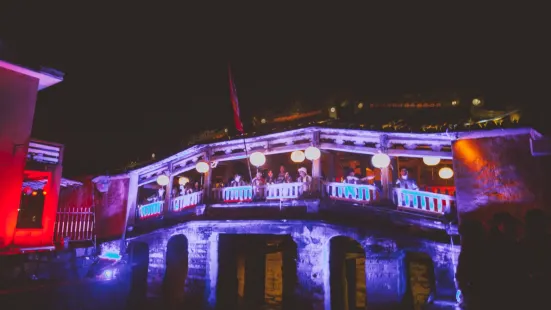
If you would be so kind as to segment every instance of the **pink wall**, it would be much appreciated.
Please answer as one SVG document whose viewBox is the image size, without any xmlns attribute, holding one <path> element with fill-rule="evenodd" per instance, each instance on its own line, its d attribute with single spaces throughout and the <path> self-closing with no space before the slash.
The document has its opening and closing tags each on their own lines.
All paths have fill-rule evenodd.
<svg viewBox="0 0 551 310">
<path fill-rule="evenodd" d="M 39 79 L 20 74 L 0 67 L 0 185 L 0 249 L 12 243 L 17 220 L 19 204 L 28 144 L 30 137 L 34 115 Z M 13 149 L 15 144 L 22 144 L 22 147 Z"/>
</svg>

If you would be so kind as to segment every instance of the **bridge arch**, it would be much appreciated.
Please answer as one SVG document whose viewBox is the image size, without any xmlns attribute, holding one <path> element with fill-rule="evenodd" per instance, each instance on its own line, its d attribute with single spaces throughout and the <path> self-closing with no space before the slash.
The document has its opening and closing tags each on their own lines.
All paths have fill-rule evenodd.
<svg viewBox="0 0 551 310">
<path fill-rule="evenodd" d="M 185 302 L 185 286 L 188 273 L 188 249 L 189 245 L 187 237 L 182 234 L 175 234 L 167 242 L 165 257 L 165 273 L 163 279 L 163 298 L 167 309 L 175 309 L 181 307 Z"/>
<path fill-rule="evenodd" d="M 436 271 L 434 262 L 429 254 L 411 249 L 404 249 L 404 275 L 406 280 L 405 295 L 405 302 L 410 308 L 415 310 L 419 309 L 423 309 L 426 304 L 431 302 L 435 295 L 436 291 Z"/>
<path fill-rule="evenodd" d="M 329 273 L 330 299 L 331 309 L 341 309 L 345 310 L 354 309 L 366 309 L 367 303 L 366 299 L 367 293 L 366 277 L 365 268 L 366 254 L 364 249 L 356 239 L 342 235 L 338 235 L 329 239 Z"/>
</svg>

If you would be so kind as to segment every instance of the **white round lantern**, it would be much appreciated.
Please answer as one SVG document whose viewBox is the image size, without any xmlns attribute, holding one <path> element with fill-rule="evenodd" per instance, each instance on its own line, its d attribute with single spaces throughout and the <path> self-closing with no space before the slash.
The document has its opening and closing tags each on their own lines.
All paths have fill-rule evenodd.
<svg viewBox="0 0 551 310">
<path fill-rule="evenodd" d="M 431 156 L 427 157 L 423 157 L 423 162 L 428 166 L 435 166 L 439 164 L 440 162 L 440 158 Z"/>
<path fill-rule="evenodd" d="M 178 180 L 178 184 L 180 185 L 184 185 L 188 183 L 189 183 L 190 179 L 189 181 L 189 178 L 185 177 L 180 177 Z"/>
<path fill-rule="evenodd" d="M 444 167 L 439 170 L 439 174 L 440 178 L 445 179 L 449 179 L 453 177 L 454 173 L 452 169 L 448 167 Z"/>
<path fill-rule="evenodd" d="M 390 164 L 390 158 L 387 154 L 383 153 L 374 154 L 371 160 L 372 164 L 375 168 L 385 168 L 389 166 Z"/>
<path fill-rule="evenodd" d="M 166 186 L 169 182 L 169 177 L 163 174 L 157 177 L 157 184 L 161 186 Z"/>
<path fill-rule="evenodd" d="M 304 161 L 305 159 L 305 155 L 303 151 L 298 150 L 291 153 L 291 160 L 296 163 L 300 163 Z"/>
<path fill-rule="evenodd" d="M 196 171 L 203 174 L 208 172 L 210 168 L 209 163 L 208 163 L 205 161 L 198 161 L 196 165 Z"/>
<path fill-rule="evenodd" d="M 249 159 L 252 165 L 253 164 L 257 168 L 265 164 L 266 160 L 266 158 L 264 154 L 260 152 L 255 152 L 250 155 Z"/>
<path fill-rule="evenodd" d="M 304 153 L 307 160 L 316 160 L 320 158 L 321 156 L 321 152 L 317 147 L 311 146 L 307 148 L 306 149 Z"/>
</svg>

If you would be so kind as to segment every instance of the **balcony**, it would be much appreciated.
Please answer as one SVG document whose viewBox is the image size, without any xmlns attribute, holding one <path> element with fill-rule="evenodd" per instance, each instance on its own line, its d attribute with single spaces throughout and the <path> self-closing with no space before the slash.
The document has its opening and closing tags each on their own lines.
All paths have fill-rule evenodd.
<svg viewBox="0 0 551 310">
<path fill-rule="evenodd" d="M 206 145 L 195 146 L 161 162 L 134 171 L 137 183 L 132 190 L 139 203 L 136 220 L 174 215 L 177 219 L 193 210 L 199 216 L 207 209 L 219 209 L 223 217 L 230 213 L 238 218 L 241 214 L 240 208 L 254 208 L 246 212 L 268 216 L 269 209 L 295 208 L 287 211 L 301 213 L 306 206 L 306 212 L 313 213 L 320 209 L 329 208 L 339 212 L 350 205 L 352 211 L 363 210 L 416 214 L 422 217 L 439 217 L 446 214 L 455 204 L 455 189 L 452 169 L 453 165 L 449 138 L 436 135 L 385 134 L 314 128 L 293 132 L 278 133 L 270 136 L 247 138 L 247 142 L 229 140 Z M 305 177 L 304 173 L 313 179 L 310 185 L 295 181 Z M 271 183 L 261 186 L 246 185 L 229 186 L 243 181 L 254 184 Z M 377 154 L 386 153 L 386 163 L 381 163 Z M 286 182 L 276 184 L 270 182 Z"/>
</svg>

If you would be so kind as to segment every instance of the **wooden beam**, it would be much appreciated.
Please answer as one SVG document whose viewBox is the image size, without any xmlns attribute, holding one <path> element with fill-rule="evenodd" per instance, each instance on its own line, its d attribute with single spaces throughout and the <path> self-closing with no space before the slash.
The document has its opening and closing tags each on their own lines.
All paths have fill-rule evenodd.
<svg viewBox="0 0 551 310">
<path fill-rule="evenodd" d="M 452 159 L 452 155 L 451 152 L 437 152 L 426 150 L 397 150 L 392 149 L 388 150 L 388 156 L 400 157 L 398 156 L 407 157 L 413 157 L 420 158 L 430 156 L 438 157 L 442 159 Z M 336 144 L 332 143 L 321 143 L 319 148 L 325 150 L 342 151 L 351 153 L 372 155 L 379 152 L 378 148 L 373 148 L 361 146 L 341 145 Z"/>
<path fill-rule="evenodd" d="M 289 145 L 275 148 L 272 148 L 267 151 L 263 152 L 265 156 L 266 155 L 271 155 L 284 153 L 288 152 L 292 152 L 296 150 L 304 150 L 312 144 L 309 143 L 304 143 L 300 144 Z M 230 154 L 215 156 L 213 156 L 211 160 L 221 162 L 226 161 L 237 160 L 246 158 L 245 152 L 238 153 Z"/>
</svg>

